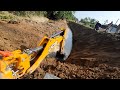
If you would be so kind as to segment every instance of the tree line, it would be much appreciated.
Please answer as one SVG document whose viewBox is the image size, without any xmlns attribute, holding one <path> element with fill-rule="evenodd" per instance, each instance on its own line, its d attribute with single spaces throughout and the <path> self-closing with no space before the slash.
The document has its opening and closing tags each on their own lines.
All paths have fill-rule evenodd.
<svg viewBox="0 0 120 90">
<path fill-rule="evenodd" d="M 65 19 L 71 21 L 69 20 L 74 21 L 78 23 L 79 23 L 79 22 L 87 26 L 94 28 L 95 24 L 96 24 L 97 20 L 89 17 L 84 18 L 79 21 L 74 15 L 75 13 L 75 11 L 7 11 L 7 12 L 17 16 L 23 16 L 27 17 L 36 16 L 43 16 L 53 20 Z M 0 16 L 3 18 L 8 18 L 6 16 L 2 17 L 4 16 Z M 5 11 L 0 11 L 0 13 L 4 12 Z M 9 17 L 10 19 L 10 16 Z"/>
<path fill-rule="evenodd" d="M 74 21 L 78 19 L 74 16 L 75 11 L 8 11 L 8 12 L 18 16 L 27 16 L 28 17 L 32 15 L 43 16 L 53 20 L 57 20 L 61 19 L 72 20 Z"/>
<path fill-rule="evenodd" d="M 93 19 L 89 17 L 87 17 L 85 18 L 80 20 L 81 24 L 82 22 L 83 24 L 88 26 L 94 28 L 95 25 L 97 21 L 96 19 Z"/>
</svg>

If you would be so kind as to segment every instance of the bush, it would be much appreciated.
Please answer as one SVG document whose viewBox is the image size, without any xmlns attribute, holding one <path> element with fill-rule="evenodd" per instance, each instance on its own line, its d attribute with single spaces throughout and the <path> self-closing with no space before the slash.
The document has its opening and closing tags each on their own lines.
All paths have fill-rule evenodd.
<svg viewBox="0 0 120 90">
<path fill-rule="evenodd" d="M 47 11 L 47 18 L 55 20 L 64 19 L 71 20 L 75 20 L 76 19 L 74 15 L 74 12 L 72 11 Z"/>
<path fill-rule="evenodd" d="M 47 12 L 45 11 L 8 11 L 11 13 L 18 16 L 23 16 L 27 17 L 34 16 L 46 16 Z"/>
<path fill-rule="evenodd" d="M 14 17 L 12 16 L 21 16 L 26 17 L 39 16 L 43 16 L 53 20 L 57 20 L 62 19 L 70 20 L 77 21 L 77 19 L 74 15 L 75 12 L 73 11 L 1 11 L 0 14 L 0 18 L 3 19 L 3 18 L 6 19 L 10 19 Z"/>
<path fill-rule="evenodd" d="M 4 11 L 0 11 L 0 19 L 11 19 L 16 18 L 15 15 L 8 13 L 10 12 Z"/>
<path fill-rule="evenodd" d="M 95 25 L 97 21 L 97 20 L 89 18 L 91 17 L 86 17 L 86 18 L 80 20 L 80 22 L 84 24 L 85 25 L 87 25 L 93 28 L 94 28 Z"/>
</svg>

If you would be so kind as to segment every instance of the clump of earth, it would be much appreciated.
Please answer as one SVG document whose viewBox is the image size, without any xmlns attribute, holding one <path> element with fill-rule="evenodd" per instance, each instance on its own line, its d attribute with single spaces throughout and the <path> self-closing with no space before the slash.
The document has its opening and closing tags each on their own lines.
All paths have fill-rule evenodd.
<svg viewBox="0 0 120 90">
<path fill-rule="evenodd" d="M 120 77 L 120 41 L 114 38 L 114 36 L 104 33 L 99 33 L 96 31 L 87 27 L 81 25 L 74 22 L 67 22 L 63 20 L 55 21 L 42 22 L 38 22 L 27 20 L 22 20 L 18 22 L 20 23 L 8 23 L 8 21 L 0 21 L 0 50 L 6 50 L 13 51 L 17 49 L 21 49 L 22 50 L 28 48 L 32 48 L 36 47 L 44 35 L 46 35 L 50 36 L 60 30 L 59 28 L 65 28 L 68 26 L 71 30 L 73 34 L 73 47 L 70 55 L 66 61 L 59 61 L 55 59 L 57 58 L 45 58 L 40 65 L 33 73 L 29 75 L 25 75 L 22 79 L 43 79 L 46 73 L 49 73 L 54 75 L 62 79 L 119 79 Z"/>
</svg>

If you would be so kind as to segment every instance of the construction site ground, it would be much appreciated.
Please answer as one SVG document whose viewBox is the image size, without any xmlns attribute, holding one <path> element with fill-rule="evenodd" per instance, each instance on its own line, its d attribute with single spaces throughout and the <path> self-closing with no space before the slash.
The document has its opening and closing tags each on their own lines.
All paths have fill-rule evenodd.
<svg viewBox="0 0 120 90">
<path fill-rule="evenodd" d="M 119 79 L 120 77 L 120 40 L 115 38 L 114 36 L 109 34 L 103 33 L 99 33 L 96 31 L 87 27 L 81 25 L 74 22 L 66 22 L 62 20 L 57 21 L 39 22 L 28 20 L 21 20 L 14 23 L 15 22 L 4 21 L 0 21 L 0 50 L 6 50 L 13 51 L 17 49 L 21 49 L 22 50 L 28 48 L 33 48 L 37 46 L 43 36 L 47 34 L 49 36 L 50 36 L 59 30 L 59 28 L 64 27 L 64 28 L 68 25 L 71 30 L 72 30 L 73 34 L 73 47 L 70 55 L 68 59 L 64 62 L 58 61 L 54 58 L 45 58 L 35 72 L 30 75 L 26 75 L 21 79 L 43 79 L 46 73 L 54 74 L 56 76 L 62 79 Z"/>
</svg>

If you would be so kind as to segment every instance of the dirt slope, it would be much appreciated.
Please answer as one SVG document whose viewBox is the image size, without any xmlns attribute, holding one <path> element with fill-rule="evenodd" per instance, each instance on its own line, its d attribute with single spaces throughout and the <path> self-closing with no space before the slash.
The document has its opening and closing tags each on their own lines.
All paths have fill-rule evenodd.
<svg viewBox="0 0 120 90">
<path fill-rule="evenodd" d="M 58 27 L 64 27 L 66 26 L 62 23 L 51 21 L 52 22 L 41 23 L 43 22 L 39 23 L 38 23 L 34 21 L 27 20 L 18 21 L 21 22 L 16 24 L 9 23 L 5 21 L 0 21 L 0 49 L 3 50 L 7 50 L 14 51 L 12 50 L 27 48 L 36 47 L 36 46 L 39 42 L 43 36 L 47 34 L 49 36 L 50 36 L 54 33 L 59 30 Z"/>
<path fill-rule="evenodd" d="M 68 59 L 64 62 L 56 61 L 55 58 L 46 58 L 41 64 L 38 68 L 33 74 L 22 77 L 25 79 L 42 79 L 44 76 L 46 72 L 51 73 L 63 79 L 92 79 L 111 78 L 120 78 L 120 68 L 119 70 L 120 64 L 120 41 L 117 40 L 113 37 L 107 34 L 102 34 L 98 33 L 95 31 L 73 22 L 69 22 L 68 25 L 71 29 L 73 33 L 73 48 L 71 54 Z M 66 27 L 66 23 L 63 21 L 54 21 L 43 23 L 39 23 L 31 21 L 26 20 L 22 20 L 24 21 L 21 21 L 17 24 L 13 24 L 2 21 L 0 21 L 0 49 L 3 50 L 8 50 L 12 51 L 18 49 L 29 48 L 34 47 L 38 44 L 40 39 L 47 33 L 49 37 L 53 32 L 59 31 L 58 27 Z"/>
<path fill-rule="evenodd" d="M 91 29 L 85 27 L 81 25 L 71 22 L 69 22 L 68 25 L 71 29 L 73 33 L 73 48 L 71 54 L 68 59 L 64 62 L 56 61 L 55 59 L 51 58 L 51 59 L 49 58 L 45 59 L 37 70 L 33 74 L 26 78 L 43 78 L 46 72 L 53 74 L 63 79 L 116 79 L 120 78 L 120 68 L 119 70 L 120 64 L 120 46 L 120 41 L 116 41 L 116 39 L 112 36 L 108 34 L 101 34 Z M 38 73 L 39 72 L 41 73 Z"/>
</svg>

